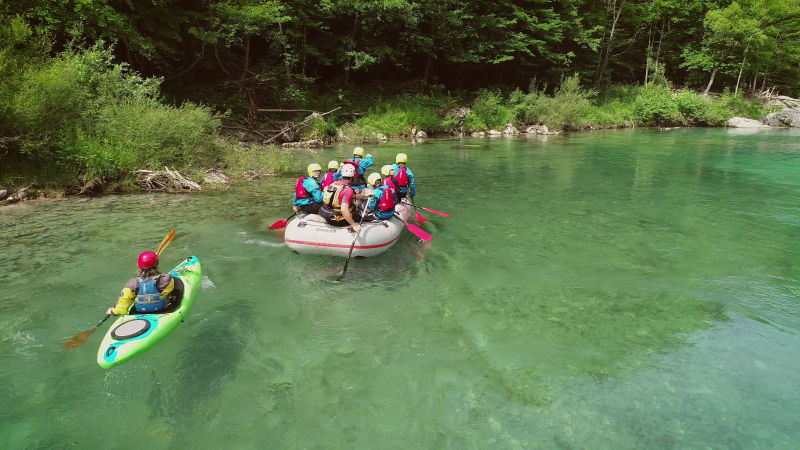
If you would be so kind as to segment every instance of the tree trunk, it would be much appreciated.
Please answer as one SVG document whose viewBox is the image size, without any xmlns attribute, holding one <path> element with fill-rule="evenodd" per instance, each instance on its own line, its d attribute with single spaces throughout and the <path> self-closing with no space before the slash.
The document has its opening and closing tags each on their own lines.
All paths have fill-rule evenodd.
<svg viewBox="0 0 800 450">
<path fill-rule="evenodd" d="M 650 57 L 652 49 L 652 28 L 650 25 L 648 28 L 648 44 L 646 52 L 646 65 L 645 70 L 644 85 L 648 84 L 649 71 L 649 67 Z"/>
<path fill-rule="evenodd" d="M 715 76 L 718 70 L 719 66 L 718 64 L 715 64 L 708 84 L 705 90 L 703 96 L 707 96 L 713 84 Z"/>
<path fill-rule="evenodd" d="M 248 71 L 249 67 L 249 63 L 250 37 L 246 34 L 245 39 L 244 67 L 241 76 L 239 88 L 238 92 L 241 93 L 243 85 L 247 76 Z"/>
<path fill-rule="evenodd" d="M 306 74 L 306 53 L 305 49 L 307 42 L 307 28 L 305 24 L 303 26 L 303 34 L 302 53 L 301 72 L 304 77 Z"/>
<path fill-rule="evenodd" d="M 737 82 L 734 95 L 737 95 L 741 79 L 742 74 L 750 44 L 750 41 L 748 41 L 744 54 L 739 73 L 737 78 Z"/>
<path fill-rule="evenodd" d="M 619 9 L 617 9 L 617 0 L 612 0 L 611 3 L 613 20 L 608 42 L 603 61 L 599 74 L 598 73 L 597 85 L 600 86 L 604 73 L 606 69 L 610 54 L 613 47 L 613 44 L 616 27 L 622 11 L 624 0 L 620 0 Z"/>
<path fill-rule="evenodd" d="M 432 59 L 430 51 L 427 56 L 426 66 L 425 67 L 423 77 L 423 81 L 425 86 L 427 86 L 430 72 L 431 63 Z"/>
<path fill-rule="evenodd" d="M 359 17 L 356 11 L 353 27 L 350 38 L 351 38 L 351 45 L 354 50 L 355 48 L 355 38 L 357 30 Z M 344 82 L 345 86 L 348 85 L 350 73 L 350 63 L 348 58 L 346 58 L 345 74 L 345 78 Z"/>
</svg>

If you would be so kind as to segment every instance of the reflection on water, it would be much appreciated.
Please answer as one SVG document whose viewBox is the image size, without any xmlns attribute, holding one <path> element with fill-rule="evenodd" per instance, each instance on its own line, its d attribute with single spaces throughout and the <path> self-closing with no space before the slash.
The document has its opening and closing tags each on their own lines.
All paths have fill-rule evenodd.
<svg viewBox="0 0 800 450">
<path fill-rule="evenodd" d="M 407 233 L 382 257 L 352 260 L 346 283 L 335 282 L 345 260 L 293 254 L 284 246 L 282 234 L 265 228 L 288 213 L 292 176 L 236 186 L 224 191 L 184 195 L 145 195 L 32 202 L 0 210 L 0 384 L 0 447 L 92 447 L 459 448 L 672 448 L 677 447 L 790 448 L 800 439 L 794 420 L 800 412 L 800 305 L 800 219 L 799 144 L 793 132 L 768 130 L 749 135 L 722 130 L 639 130 L 524 139 L 427 140 L 412 147 L 397 143 L 369 148 L 378 161 L 390 161 L 399 150 L 407 153 L 420 185 L 418 203 L 454 214 L 450 219 L 428 214 L 432 242 L 424 245 Z M 94 363 L 103 327 L 85 347 L 65 353 L 60 346 L 74 334 L 95 324 L 133 272 L 137 252 L 154 247 L 171 227 L 179 233 L 162 258 L 165 268 L 194 253 L 203 262 L 203 288 L 186 321 L 154 350 L 106 372 Z M 320 161 L 344 157 L 349 147 L 306 154 Z"/>
</svg>

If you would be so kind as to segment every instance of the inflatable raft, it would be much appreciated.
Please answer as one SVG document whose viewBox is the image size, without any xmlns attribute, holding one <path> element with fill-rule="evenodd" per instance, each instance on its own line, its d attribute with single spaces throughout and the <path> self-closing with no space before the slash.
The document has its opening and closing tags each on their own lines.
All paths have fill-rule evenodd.
<svg viewBox="0 0 800 450">
<path fill-rule="evenodd" d="M 197 258 L 193 256 L 187 259 L 170 272 L 176 282 L 176 290 L 180 292 L 181 298 L 179 302 L 171 304 L 164 312 L 145 314 L 129 314 L 119 316 L 112 325 L 102 341 L 98 350 L 97 361 L 102 368 L 108 368 L 121 363 L 153 347 L 173 331 L 186 315 L 197 295 L 201 281 L 201 267 Z"/>
<path fill-rule="evenodd" d="M 317 254 L 343 257 L 347 257 L 355 234 L 349 227 L 335 227 L 328 224 L 319 215 L 314 214 L 297 217 L 288 223 L 285 233 L 285 242 L 291 250 L 303 254 Z M 353 256 L 369 257 L 383 253 L 395 244 L 412 214 L 412 208 L 404 204 L 398 204 L 395 209 L 396 213 L 391 219 L 375 222 L 363 222 L 353 250 Z"/>
</svg>

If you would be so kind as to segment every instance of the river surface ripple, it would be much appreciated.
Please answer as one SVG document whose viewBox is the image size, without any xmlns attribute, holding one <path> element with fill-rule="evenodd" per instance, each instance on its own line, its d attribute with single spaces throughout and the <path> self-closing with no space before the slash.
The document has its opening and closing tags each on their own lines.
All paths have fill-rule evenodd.
<svg viewBox="0 0 800 450">
<path fill-rule="evenodd" d="M 797 448 L 800 432 L 800 132 L 688 129 L 595 132 L 543 138 L 447 139 L 367 147 L 381 166 L 403 150 L 419 182 L 418 204 L 452 213 L 451 219 L 428 214 L 432 243 L 423 246 L 407 232 L 387 255 L 351 262 L 346 283 L 334 282 L 344 260 L 293 254 L 267 225 L 288 215 L 293 176 L 189 195 L 132 195 L 31 202 L 0 209 L 0 448 Z M 133 271 L 138 251 L 154 248 L 171 227 L 179 233 L 162 258 L 162 270 L 194 253 L 205 269 L 201 291 L 185 323 L 151 351 L 108 371 L 98 368 L 94 359 L 107 323 L 84 347 L 67 352 L 60 348 L 72 335 L 97 323 Z M 297 154 L 298 175 L 308 162 L 345 158 L 349 146 Z"/>
</svg>

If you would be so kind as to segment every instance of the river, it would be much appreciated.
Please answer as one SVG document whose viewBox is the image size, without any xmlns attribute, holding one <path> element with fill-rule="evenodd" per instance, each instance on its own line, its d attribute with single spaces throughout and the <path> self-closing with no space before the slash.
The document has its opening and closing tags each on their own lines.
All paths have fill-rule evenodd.
<svg viewBox="0 0 800 450">
<path fill-rule="evenodd" d="M 148 194 L 35 201 L 0 210 L 0 448 L 796 448 L 800 433 L 800 132 L 783 130 L 678 129 L 598 132 L 528 139 L 446 139 L 366 146 L 381 166 L 403 150 L 418 180 L 417 204 L 452 213 L 450 219 L 428 214 L 432 243 L 423 246 L 406 231 L 389 254 L 351 262 L 344 284 L 334 281 L 345 260 L 291 253 L 269 223 L 288 216 L 293 177 L 275 178 L 191 195 Z M 108 322 L 80 349 L 65 351 L 60 347 L 74 334 L 97 323 L 134 270 L 138 252 L 155 247 L 171 227 L 179 234 L 162 256 L 162 270 L 194 253 L 203 264 L 203 287 L 185 323 L 151 351 L 105 372 L 96 365 L 96 351 Z M 350 146 L 299 154 L 297 166 L 344 158 Z"/>
</svg>

